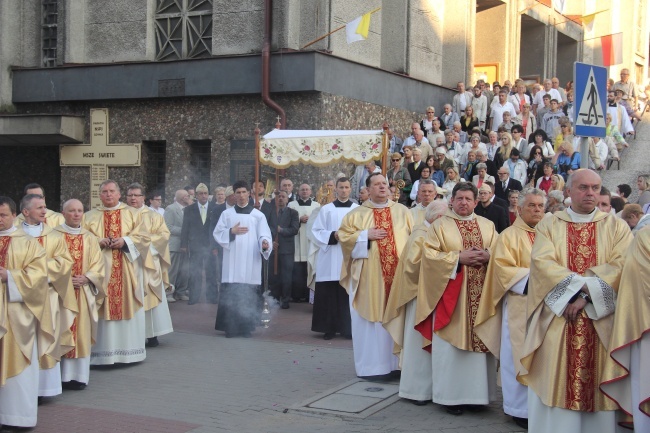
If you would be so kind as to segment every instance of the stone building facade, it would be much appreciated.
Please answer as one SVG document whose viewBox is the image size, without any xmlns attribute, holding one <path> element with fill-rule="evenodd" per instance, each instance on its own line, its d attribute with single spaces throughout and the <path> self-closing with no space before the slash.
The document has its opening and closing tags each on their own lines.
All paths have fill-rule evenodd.
<svg viewBox="0 0 650 433">
<path fill-rule="evenodd" d="M 0 1 L 0 153 L 0 170 L 7 179 L 3 193 L 20 199 L 23 184 L 33 180 L 47 185 L 50 207 L 58 208 L 59 202 L 74 196 L 89 204 L 89 167 L 57 167 L 59 144 L 84 144 L 90 141 L 90 108 L 108 108 L 110 143 L 142 143 L 141 167 L 110 168 L 110 175 L 124 185 L 137 180 L 150 189 L 162 190 L 168 204 L 176 189 L 202 181 L 213 187 L 233 181 L 234 149 L 249 146 L 257 123 L 264 134 L 274 127 L 277 114 L 261 101 L 262 61 L 266 7 L 272 10 L 270 96 L 285 110 L 288 129 L 379 129 L 385 120 L 401 135 L 407 135 L 410 122 L 420 120 L 425 107 L 432 104 L 441 112 L 443 104 L 451 100 L 457 81 L 474 82 L 476 65 L 492 65 L 500 81 L 522 75 L 553 76 L 567 82 L 571 62 L 589 57 L 591 48 L 584 44 L 585 30 L 578 20 L 568 20 L 553 8 L 551 0 L 272 0 L 40 0 Z M 372 16 L 369 37 L 365 41 L 347 44 L 343 29 L 303 49 L 309 42 L 338 28 L 358 16 L 380 7 Z M 352 167 L 341 166 L 325 168 L 292 167 L 286 175 L 316 186 L 339 171 L 352 172 Z M 646 19 L 639 23 L 647 52 Z M 634 10 L 647 15 L 645 0 Z M 647 75 L 647 66 L 633 72 Z"/>
</svg>

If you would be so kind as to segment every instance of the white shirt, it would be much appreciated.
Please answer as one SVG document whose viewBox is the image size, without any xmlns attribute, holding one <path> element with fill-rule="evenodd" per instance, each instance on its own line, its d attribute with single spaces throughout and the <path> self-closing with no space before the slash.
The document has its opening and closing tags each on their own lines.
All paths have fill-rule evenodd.
<svg viewBox="0 0 650 433">
<path fill-rule="evenodd" d="M 562 102 L 562 98 L 558 90 L 552 88 L 547 92 L 543 89 L 538 92 L 535 96 L 533 103 L 533 104 L 537 104 L 538 107 L 544 106 L 543 100 L 543 96 L 547 94 L 548 93 L 551 99 L 556 99 L 560 105 Z"/>
<path fill-rule="evenodd" d="M 492 121 L 491 130 L 496 132 L 499 126 L 503 121 L 503 113 L 510 112 L 512 120 L 517 114 L 514 107 L 512 103 L 506 102 L 502 105 L 498 103 L 491 106 L 492 110 L 490 116 L 493 120 Z"/>
</svg>

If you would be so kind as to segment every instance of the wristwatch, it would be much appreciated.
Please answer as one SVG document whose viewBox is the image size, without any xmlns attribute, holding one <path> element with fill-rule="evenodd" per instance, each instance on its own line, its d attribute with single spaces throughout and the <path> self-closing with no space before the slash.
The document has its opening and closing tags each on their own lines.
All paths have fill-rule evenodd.
<svg viewBox="0 0 650 433">
<path fill-rule="evenodd" d="M 592 303 L 592 301 L 588 294 L 583 291 L 580 291 L 578 295 L 589 303 Z"/>
</svg>

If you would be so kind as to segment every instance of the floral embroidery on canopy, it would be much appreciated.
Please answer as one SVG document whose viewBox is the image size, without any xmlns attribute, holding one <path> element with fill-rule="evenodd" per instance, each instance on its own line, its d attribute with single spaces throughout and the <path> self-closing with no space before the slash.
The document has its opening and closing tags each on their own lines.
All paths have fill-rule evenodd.
<svg viewBox="0 0 650 433">
<path fill-rule="evenodd" d="M 371 160 L 381 159 L 382 151 L 382 130 L 342 131 L 308 130 L 282 130 L 276 129 L 267 134 L 260 139 L 260 162 L 280 169 L 300 163 L 318 166 L 324 166 L 341 161 L 352 162 L 356 164 L 362 164 Z"/>
</svg>

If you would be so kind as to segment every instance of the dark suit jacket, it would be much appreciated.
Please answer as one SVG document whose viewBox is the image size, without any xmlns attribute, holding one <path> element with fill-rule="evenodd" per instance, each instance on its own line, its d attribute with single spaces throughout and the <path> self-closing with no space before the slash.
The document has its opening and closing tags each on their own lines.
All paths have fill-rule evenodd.
<svg viewBox="0 0 650 433">
<path fill-rule="evenodd" d="M 408 172 L 410 176 L 411 182 L 414 183 L 415 181 L 420 179 L 422 170 L 426 165 L 425 161 L 420 161 L 420 165 L 418 167 L 416 171 L 415 166 L 415 162 L 409 163 L 407 167 Z"/>
<path fill-rule="evenodd" d="M 273 207 L 275 206 L 275 202 L 269 202 L 263 199 L 261 200 L 260 201 L 260 207 L 259 209 L 264 215 L 266 217 L 267 223 L 269 223 Z M 249 199 L 249 203 L 253 206 L 255 205 L 254 199 L 252 197 Z"/>
<path fill-rule="evenodd" d="M 509 202 L 500 198 L 495 196 L 492 203 L 498 205 L 506 210 L 506 212 L 509 212 Z"/>
<path fill-rule="evenodd" d="M 295 251 L 295 244 L 294 237 L 297 235 L 300 228 L 300 221 L 298 212 L 294 209 L 287 207 L 285 207 L 281 215 L 278 215 L 274 209 L 272 209 L 270 226 L 274 239 L 277 237 L 278 243 L 278 255 L 286 255 L 291 254 L 293 258 Z M 281 232 L 277 233 L 278 226 L 282 228 Z"/>
<path fill-rule="evenodd" d="M 495 196 L 507 201 L 508 199 L 508 195 L 509 191 L 513 190 L 522 191 L 523 187 L 521 183 L 517 180 L 509 177 L 507 187 L 504 191 L 501 181 L 497 179 L 495 187 Z"/>
<path fill-rule="evenodd" d="M 494 223 L 496 230 L 499 233 L 506 229 L 509 225 L 509 218 L 507 210 L 498 205 L 492 203 L 485 208 L 480 202 L 476 207 L 474 211 L 476 214 L 490 220 Z"/>
<path fill-rule="evenodd" d="M 186 248 L 190 254 L 200 254 L 209 252 L 211 248 L 212 231 L 214 228 L 213 224 L 215 208 L 218 206 L 213 203 L 208 202 L 206 221 L 204 225 L 199 211 L 198 202 L 196 202 L 184 208 L 184 212 L 183 223 L 181 233 L 181 248 Z"/>
</svg>

